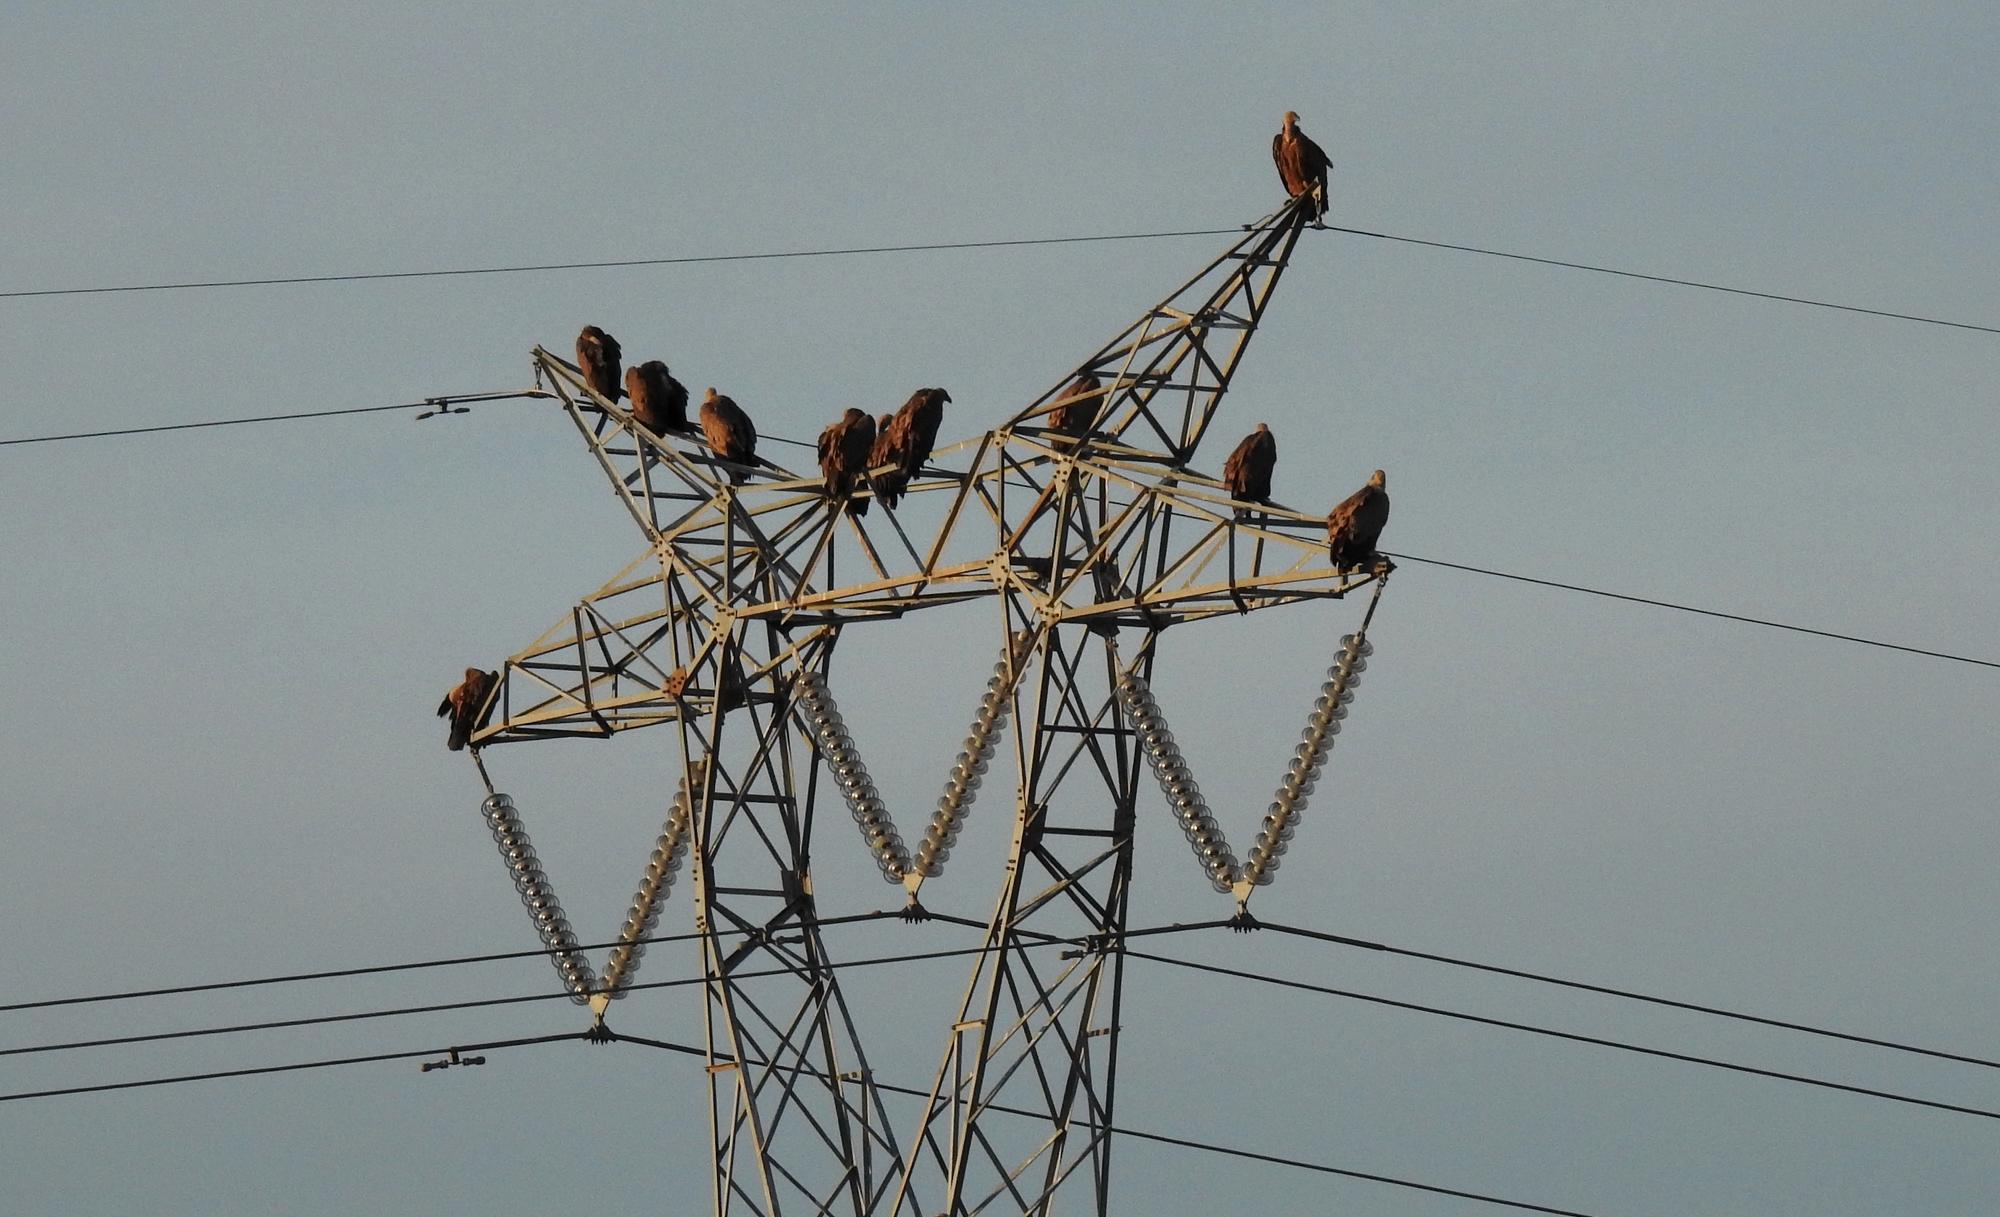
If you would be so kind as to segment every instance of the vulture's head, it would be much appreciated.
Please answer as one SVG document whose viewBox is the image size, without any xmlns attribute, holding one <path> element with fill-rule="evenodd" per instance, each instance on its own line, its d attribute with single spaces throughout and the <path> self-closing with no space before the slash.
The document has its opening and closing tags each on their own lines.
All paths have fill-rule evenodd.
<svg viewBox="0 0 2000 1217">
<path fill-rule="evenodd" d="M 1373 472 L 1369 482 L 1370 486 L 1380 489 L 1386 489 L 1386 476 L 1384 470 L 1378 469 Z"/>
<path fill-rule="evenodd" d="M 1288 131 L 1296 128 L 1299 120 L 1298 113 L 1291 111 L 1287 111 L 1283 116 L 1283 126 Z"/>
</svg>

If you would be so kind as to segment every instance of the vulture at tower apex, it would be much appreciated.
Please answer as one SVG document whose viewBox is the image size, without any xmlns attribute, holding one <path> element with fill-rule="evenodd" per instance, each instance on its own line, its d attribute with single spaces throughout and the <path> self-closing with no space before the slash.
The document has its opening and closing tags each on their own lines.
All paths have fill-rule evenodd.
<svg viewBox="0 0 2000 1217">
<path fill-rule="evenodd" d="M 1322 149 L 1299 128 L 1297 112 L 1284 113 L 1282 130 L 1272 140 L 1272 154 L 1288 196 L 1296 198 L 1310 193 L 1314 206 L 1313 220 L 1317 223 L 1324 217 L 1328 208 L 1328 176 L 1330 162 Z"/>
</svg>

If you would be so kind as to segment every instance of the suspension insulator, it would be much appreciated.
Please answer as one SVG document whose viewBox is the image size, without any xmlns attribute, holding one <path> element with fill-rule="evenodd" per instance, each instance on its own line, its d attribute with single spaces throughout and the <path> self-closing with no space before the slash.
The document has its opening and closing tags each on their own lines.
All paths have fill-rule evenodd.
<svg viewBox="0 0 2000 1217">
<path fill-rule="evenodd" d="M 584 1005 L 596 986 L 592 968 L 579 949 L 578 942 L 539 863 L 511 796 L 495 793 L 482 802 L 482 812 L 492 836 L 526 908 L 572 1002 Z"/>
<path fill-rule="evenodd" d="M 888 882 L 899 883 L 913 871 L 911 857 L 869 772 L 860 757 L 840 711 L 820 673 L 802 670 L 795 679 L 797 713 L 825 760 L 832 777 L 884 877 Z"/>
<path fill-rule="evenodd" d="M 687 781 L 684 777 L 671 804 L 618 939 L 608 958 L 602 979 L 602 991 L 621 999 L 646 949 L 645 939 L 652 936 L 657 926 L 661 907 L 667 899 L 689 843 L 692 801 Z"/>
<path fill-rule="evenodd" d="M 1215 890 L 1228 893 L 1241 873 L 1238 863 L 1191 773 L 1147 682 L 1136 672 L 1126 672 L 1118 681 L 1117 692 L 1149 765 L 1194 854 Z"/>
<path fill-rule="evenodd" d="M 1343 635 L 1340 651 L 1312 708 L 1292 761 L 1280 781 L 1240 878 L 1256 886 L 1269 885 L 1286 851 L 1348 711 L 1368 655 L 1375 650 L 1362 633 Z"/>
<path fill-rule="evenodd" d="M 1021 636 L 1010 647 L 1013 653 L 995 665 L 967 736 L 957 756 L 914 860 L 915 873 L 926 878 L 940 874 L 969 812 L 1009 718 L 1014 677 L 1019 668 Z"/>
</svg>

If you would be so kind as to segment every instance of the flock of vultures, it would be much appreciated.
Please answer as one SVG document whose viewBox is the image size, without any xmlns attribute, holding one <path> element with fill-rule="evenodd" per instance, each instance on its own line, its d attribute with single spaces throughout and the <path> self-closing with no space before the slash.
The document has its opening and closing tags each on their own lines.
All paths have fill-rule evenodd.
<svg viewBox="0 0 2000 1217">
<path fill-rule="evenodd" d="M 919 388 L 896 412 L 875 418 L 853 407 L 821 432 L 816 447 L 826 495 L 834 509 L 865 516 L 872 496 L 892 511 L 931 454 L 950 395 L 940 387 Z M 590 390 L 607 402 L 628 401 L 633 420 L 656 435 L 699 436 L 728 469 L 731 484 L 742 484 L 756 459 L 757 430 L 748 414 L 733 400 L 709 386 L 691 424 L 688 391 L 658 359 L 621 370 L 622 350 L 617 340 L 595 325 L 583 328 L 576 342 L 577 366 Z M 1372 564 L 1389 509 L 1384 472 L 1378 469 L 1361 489 L 1335 506 L 1328 516 L 1328 543 L 1333 567 L 1341 572 Z M 1329 162 L 1323 151 L 1299 129 L 1296 113 L 1287 112 L 1272 145 L 1273 157 L 1289 197 L 1310 196 L 1315 223 L 1325 215 Z M 1277 448 L 1271 429 L 1261 422 L 1231 453 L 1223 467 L 1223 483 L 1239 503 L 1269 505 Z M 1047 431 L 1081 442 L 1098 423 L 1106 394 L 1098 377 L 1086 373 L 1068 386 L 1045 416 Z M 476 728 L 498 674 L 471 667 L 438 707 L 438 716 L 450 718 L 449 749 L 462 750 Z"/>
</svg>

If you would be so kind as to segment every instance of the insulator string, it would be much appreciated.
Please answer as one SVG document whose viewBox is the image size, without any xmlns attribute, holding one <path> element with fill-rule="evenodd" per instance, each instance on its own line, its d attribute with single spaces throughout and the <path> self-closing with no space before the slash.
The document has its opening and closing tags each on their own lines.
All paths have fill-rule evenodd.
<svg viewBox="0 0 2000 1217">
<path fill-rule="evenodd" d="M 995 749 L 1009 722 L 1014 684 L 1029 634 L 1019 634 L 1009 643 L 1009 652 L 994 668 L 966 738 L 954 762 L 914 860 L 915 872 L 919 880 L 940 874 L 975 799 Z"/>
<path fill-rule="evenodd" d="M 621 999 L 646 950 L 645 940 L 653 936 L 662 906 L 669 895 L 690 839 L 692 801 L 688 779 L 684 777 L 675 795 L 616 943 L 608 956 L 600 990 Z M 693 770 L 698 776 L 701 771 L 698 764 Z"/>
<path fill-rule="evenodd" d="M 1307 719 L 1292 760 L 1275 793 L 1240 878 L 1253 886 L 1269 885 L 1277 871 L 1341 727 L 1372 646 L 1361 632 L 1342 636 L 1340 652 Z"/>
<path fill-rule="evenodd" d="M 860 757 L 844 719 L 825 682 L 823 673 L 802 669 L 795 680 L 797 711 L 822 756 L 885 881 L 898 884 L 913 872 L 911 857 L 867 768 Z"/>
<path fill-rule="evenodd" d="M 1135 671 L 1128 670 L 1118 679 L 1117 692 L 1150 767 L 1196 859 L 1216 891 L 1228 893 L 1240 876 L 1240 868 L 1222 830 L 1213 817 L 1171 732 L 1148 683 Z"/>
<path fill-rule="evenodd" d="M 578 941 L 542 869 L 512 798 L 504 793 L 495 793 L 482 802 L 482 811 L 491 834 L 539 936 L 574 1003 L 585 1004 L 596 985 L 593 970 L 579 948 Z"/>
</svg>

